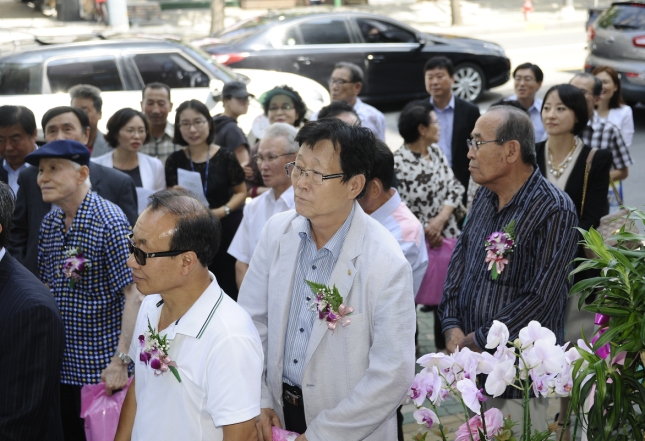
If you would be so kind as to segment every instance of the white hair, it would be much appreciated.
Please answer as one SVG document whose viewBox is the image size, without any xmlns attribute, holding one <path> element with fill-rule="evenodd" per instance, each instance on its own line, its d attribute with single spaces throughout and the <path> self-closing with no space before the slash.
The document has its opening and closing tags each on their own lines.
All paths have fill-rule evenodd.
<svg viewBox="0 0 645 441">
<path fill-rule="evenodd" d="M 70 159 L 60 158 L 71 163 L 74 170 L 78 171 L 82 167 L 79 163 L 69 160 Z M 92 187 L 90 179 L 89 172 L 88 175 L 84 183 L 82 184 L 85 186 L 89 189 L 93 188 Z"/>
<path fill-rule="evenodd" d="M 263 139 L 281 138 L 285 138 L 285 154 L 297 153 L 299 149 L 299 144 L 295 140 L 298 130 L 293 126 L 285 123 L 277 122 L 269 126 L 266 130 Z"/>
</svg>

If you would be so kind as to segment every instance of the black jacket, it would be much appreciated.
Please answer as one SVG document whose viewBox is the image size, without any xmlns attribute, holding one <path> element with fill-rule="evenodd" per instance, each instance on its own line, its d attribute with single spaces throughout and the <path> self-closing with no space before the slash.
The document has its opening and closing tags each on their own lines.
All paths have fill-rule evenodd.
<svg viewBox="0 0 645 441">
<path fill-rule="evenodd" d="M 233 118 L 220 114 L 213 118 L 216 134 L 214 143 L 227 150 L 233 151 L 241 145 L 245 145 L 248 151 L 249 147 L 248 140 Z"/>
</svg>

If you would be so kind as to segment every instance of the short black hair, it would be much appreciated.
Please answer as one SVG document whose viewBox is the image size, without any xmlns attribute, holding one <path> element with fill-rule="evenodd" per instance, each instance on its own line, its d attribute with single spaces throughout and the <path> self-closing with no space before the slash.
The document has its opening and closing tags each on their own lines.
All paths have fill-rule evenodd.
<svg viewBox="0 0 645 441">
<path fill-rule="evenodd" d="M 294 123 L 294 127 L 298 127 L 305 119 L 307 108 L 305 103 L 300 94 L 294 89 L 286 85 L 277 86 L 266 92 L 260 97 L 265 115 L 268 115 L 269 108 L 272 98 L 278 95 L 285 95 L 289 97 L 293 100 L 297 117 Z"/>
<path fill-rule="evenodd" d="M 164 89 L 167 91 L 169 100 L 170 102 L 171 92 L 171 88 L 167 85 L 165 83 L 157 82 L 153 82 L 146 84 L 142 90 L 142 100 L 145 99 L 145 91 L 148 89 Z"/>
<path fill-rule="evenodd" d="M 545 94 L 542 106 L 540 113 L 542 114 L 546 100 L 551 93 L 557 92 L 562 103 L 573 112 L 577 120 L 571 132 L 578 137 L 581 134 L 587 125 L 589 117 L 587 103 L 583 92 L 578 88 L 569 84 L 560 84 L 551 87 Z"/>
<path fill-rule="evenodd" d="M 489 108 L 492 108 L 498 106 L 507 106 L 514 107 L 527 113 L 528 115 L 528 111 L 524 108 L 520 102 L 516 100 L 512 100 L 500 99 L 491 105 Z"/>
<path fill-rule="evenodd" d="M 350 81 L 354 83 L 358 82 L 363 83 L 364 77 L 363 70 L 357 65 L 353 63 L 342 61 L 335 64 L 334 70 L 339 69 L 348 69 L 350 72 Z"/>
<path fill-rule="evenodd" d="M 12 226 L 12 221 L 15 203 L 14 201 L 15 197 L 14 193 L 10 186 L 0 180 L 0 226 L 2 226 L 2 231 L 0 231 L 0 248 L 3 248 L 7 246 L 9 242 L 9 237 Z"/>
<path fill-rule="evenodd" d="M 543 72 L 540 68 L 540 67 L 532 63 L 529 62 L 518 65 L 514 70 L 513 73 L 513 78 L 518 70 L 529 69 L 533 72 L 534 76 L 535 76 L 536 82 L 541 83 L 543 80 L 544 76 Z"/>
<path fill-rule="evenodd" d="M 72 113 L 76 115 L 80 123 L 81 127 L 84 132 L 90 127 L 90 123 L 89 119 L 87 115 L 82 109 L 69 106 L 59 106 L 48 110 L 42 117 L 41 124 L 43 131 L 45 131 L 47 123 L 52 119 L 62 114 L 68 113 Z"/>
<path fill-rule="evenodd" d="M 123 108 L 114 113 L 109 119 L 107 123 L 107 132 L 105 136 L 105 139 L 111 147 L 116 148 L 118 145 L 118 141 L 119 131 L 133 118 L 138 116 L 142 119 L 146 132 L 146 136 L 143 142 L 143 144 L 147 143 L 150 139 L 149 125 L 144 113 L 131 108 Z"/>
<path fill-rule="evenodd" d="M 345 101 L 341 100 L 331 102 L 329 105 L 328 105 L 321 108 L 318 114 L 318 119 L 329 118 L 334 118 L 344 113 L 351 113 L 355 115 L 360 123 L 360 118 L 357 113 L 351 105 Z"/>
<path fill-rule="evenodd" d="M 341 182 L 345 183 L 355 176 L 360 174 L 364 175 L 367 181 L 371 175 L 374 159 L 375 136 L 371 130 L 367 128 L 349 125 L 343 121 L 335 118 L 328 118 L 319 120 L 308 122 L 300 129 L 295 139 L 301 147 L 305 144 L 312 149 L 320 142 L 326 140 L 331 142 L 335 151 L 339 153 L 340 165 L 344 175 Z M 364 186 L 357 198 L 362 197 L 366 190 Z"/>
<path fill-rule="evenodd" d="M 84 84 L 80 84 L 73 87 L 69 90 L 71 100 L 78 98 L 91 99 L 94 107 L 97 112 L 102 112 L 102 107 L 103 101 L 100 95 L 101 91 L 98 87 L 92 85 Z"/>
<path fill-rule="evenodd" d="M 434 110 L 434 106 L 427 99 L 423 100 L 418 100 L 410 102 L 404 107 L 399 116 L 398 127 L 399 133 L 403 138 L 406 144 L 415 142 L 419 139 L 420 135 L 418 128 L 419 124 L 426 126 L 426 127 L 430 125 L 430 112 Z"/>
<path fill-rule="evenodd" d="M 454 66 L 452 62 L 449 58 L 442 56 L 437 56 L 429 59 L 426 63 L 424 67 L 424 73 L 429 70 L 438 69 L 445 69 L 451 77 L 454 76 Z"/>
<path fill-rule="evenodd" d="M 187 146 L 188 144 L 184 139 L 180 129 L 181 113 L 187 109 L 191 109 L 203 115 L 206 119 L 209 125 L 209 134 L 206 140 L 207 145 L 209 145 L 214 141 L 216 134 L 214 123 L 208 109 L 201 101 L 194 99 L 183 102 L 177 109 L 175 115 L 174 134 L 173 143 L 182 146 Z"/>
<path fill-rule="evenodd" d="M 376 139 L 375 146 L 374 163 L 370 180 L 376 178 L 380 180 L 383 188 L 386 192 L 390 190 L 394 175 L 394 157 L 392 152 L 388 146 L 384 142 L 379 139 Z"/>
<path fill-rule="evenodd" d="M 147 208 L 152 211 L 158 211 L 162 210 L 176 217 L 177 221 L 170 242 L 170 251 L 183 250 L 194 251 L 203 267 L 209 267 L 219 248 L 221 240 L 221 225 L 218 218 L 205 206 L 185 190 L 174 189 L 159 191 L 149 197 L 149 204 Z"/>
<path fill-rule="evenodd" d="M 34 114 L 31 110 L 23 106 L 5 105 L 0 107 L 0 127 L 10 127 L 20 125 L 27 134 L 32 135 L 36 132 L 37 128 Z"/>
</svg>

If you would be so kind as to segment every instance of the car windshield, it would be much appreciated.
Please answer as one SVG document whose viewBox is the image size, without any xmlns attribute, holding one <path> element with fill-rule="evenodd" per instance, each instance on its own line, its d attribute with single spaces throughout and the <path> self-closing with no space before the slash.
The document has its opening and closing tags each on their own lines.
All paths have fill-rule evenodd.
<svg viewBox="0 0 645 441">
<path fill-rule="evenodd" d="M 11 62 L 0 63 L 0 95 L 13 95 L 36 94 L 42 93 L 42 63 L 31 63 L 31 64 Z"/>
<path fill-rule="evenodd" d="M 598 19 L 597 26 L 602 29 L 631 30 L 645 30 L 645 5 L 615 5 L 610 8 Z"/>
<path fill-rule="evenodd" d="M 240 75 L 235 72 L 231 69 L 215 61 L 207 52 L 200 48 L 192 45 L 185 44 L 186 51 L 194 53 L 191 55 L 201 58 L 206 63 L 210 65 L 212 73 L 220 80 L 221 80 L 225 83 L 233 81 L 240 81 Z"/>
<path fill-rule="evenodd" d="M 248 20 L 242 21 L 224 30 L 219 34 L 215 35 L 214 37 L 221 41 L 221 44 L 235 44 L 241 42 L 267 28 L 270 24 L 276 20 L 276 17 L 263 16 L 261 17 L 256 17 Z"/>
</svg>

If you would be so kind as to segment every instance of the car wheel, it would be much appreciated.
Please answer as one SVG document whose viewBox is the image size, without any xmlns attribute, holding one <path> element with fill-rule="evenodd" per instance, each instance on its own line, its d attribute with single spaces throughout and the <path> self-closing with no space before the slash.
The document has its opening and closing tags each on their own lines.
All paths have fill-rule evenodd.
<svg viewBox="0 0 645 441">
<path fill-rule="evenodd" d="M 462 99 L 469 101 L 474 101 L 480 97 L 484 90 L 484 75 L 479 67 L 470 63 L 458 65 L 454 73 L 454 81 L 452 89 L 454 95 Z"/>
</svg>

